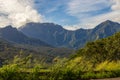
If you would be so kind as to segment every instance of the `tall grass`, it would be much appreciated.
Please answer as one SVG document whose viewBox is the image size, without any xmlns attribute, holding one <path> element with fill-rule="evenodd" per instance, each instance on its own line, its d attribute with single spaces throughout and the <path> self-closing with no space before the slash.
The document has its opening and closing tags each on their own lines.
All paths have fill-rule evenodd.
<svg viewBox="0 0 120 80">
<path fill-rule="evenodd" d="M 115 61 L 117 62 L 113 61 L 109 62 L 110 61 L 105 61 L 99 64 L 96 64 L 96 66 L 93 66 L 92 63 L 90 63 L 86 61 L 86 63 L 81 59 L 83 58 L 77 58 L 77 59 L 69 61 L 66 59 L 64 59 L 54 63 L 49 69 L 48 67 L 48 71 L 43 70 L 42 72 L 41 67 L 37 66 L 33 68 L 29 69 L 28 68 L 24 68 L 24 69 L 20 67 L 16 64 L 6 65 L 0 68 L 0 80 L 75 80 L 79 79 L 81 80 L 92 79 L 103 78 L 120 77 L 120 61 Z"/>
</svg>

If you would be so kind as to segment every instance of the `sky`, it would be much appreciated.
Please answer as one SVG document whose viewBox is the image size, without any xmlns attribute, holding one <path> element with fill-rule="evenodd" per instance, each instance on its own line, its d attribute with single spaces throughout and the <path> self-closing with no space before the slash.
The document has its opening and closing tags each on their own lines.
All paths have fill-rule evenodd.
<svg viewBox="0 0 120 80">
<path fill-rule="evenodd" d="M 65 29 L 74 30 L 81 28 L 87 29 L 92 28 L 93 28 L 100 23 L 105 21 L 107 20 L 111 20 L 116 22 L 120 22 L 120 0 L 0 0 L 0 27 L 3 27 L 7 25 L 12 25 L 15 27 L 19 27 L 26 24 L 26 23 L 33 22 L 38 22 L 42 23 L 47 22 L 58 24 L 63 26 Z"/>
</svg>

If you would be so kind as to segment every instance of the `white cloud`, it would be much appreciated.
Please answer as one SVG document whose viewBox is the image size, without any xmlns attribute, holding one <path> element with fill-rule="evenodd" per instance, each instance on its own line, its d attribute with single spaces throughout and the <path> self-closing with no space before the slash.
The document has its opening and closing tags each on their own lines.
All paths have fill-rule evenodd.
<svg viewBox="0 0 120 80">
<path fill-rule="evenodd" d="M 0 16 L 0 27 L 3 27 L 10 24 L 10 22 L 8 18 L 4 16 Z"/>
<path fill-rule="evenodd" d="M 0 0 L 0 27 L 8 25 L 12 25 L 16 27 L 19 27 L 29 22 L 38 22 L 42 21 L 42 16 L 39 14 L 37 12 L 34 8 L 34 5 L 33 0 Z"/>
<path fill-rule="evenodd" d="M 103 14 L 99 15 L 92 17 L 91 17 L 87 19 L 83 19 L 83 22 L 87 22 L 85 21 L 88 20 L 88 23 L 94 23 L 94 26 L 92 28 L 96 26 L 98 24 L 106 20 L 111 20 L 116 22 L 120 22 L 120 0 L 111 0 L 111 3 L 113 3 L 111 6 L 111 10 L 113 11 Z M 89 28 L 89 27 L 88 26 L 88 28 Z"/>
<path fill-rule="evenodd" d="M 120 0 L 71 0 L 71 1 L 68 5 L 68 10 L 67 8 L 68 14 L 69 14 L 78 18 L 80 23 L 75 25 L 72 26 L 79 26 L 79 28 L 93 28 L 100 23 L 106 20 L 110 20 L 118 22 L 120 22 Z M 106 7 L 110 7 L 111 9 L 111 11 L 109 12 L 104 13 L 96 15 L 91 15 L 93 16 L 89 15 L 92 14 L 89 12 L 95 13 L 93 12 L 98 11 L 104 9 Z M 76 28 L 77 27 L 72 27 L 75 29 L 73 30 L 78 29 L 78 27 Z"/>
<path fill-rule="evenodd" d="M 91 23 L 86 24 L 82 23 L 84 24 L 78 24 L 70 26 L 72 25 L 68 25 L 64 26 L 64 29 L 68 30 L 72 30 L 73 31 L 81 28 L 86 29 L 93 28 L 94 27 L 91 27 L 95 25 Z M 88 27 L 89 25 L 89 28 Z"/>
<path fill-rule="evenodd" d="M 85 16 L 90 14 L 90 12 L 92 12 L 104 9 L 106 7 L 110 6 L 109 0 L 72 0 L 68 3 L 68 7 L 67 10 L 68 14 L 73 15 L 71 16 L 82 17 L 83 16 L 84 18 Z"/>
<path fill-rule="evenodd" d="M 79 25 L 75 26 L 77 25 L 70 26 L 68 25 L 63 27 L 64 29 L 73 31 L 79 29 L 80 27 L 79 26 L 81 25 L 77 26 Z"/>
<path fill-rule="evenodd" d="M 117 9 L 117 11 L 120 10 L 120 0 L 112 0 L 113 4 L 114 3 L 111 8 L 113 8 L 111 9 L 116 11 Z"/>
</svg>

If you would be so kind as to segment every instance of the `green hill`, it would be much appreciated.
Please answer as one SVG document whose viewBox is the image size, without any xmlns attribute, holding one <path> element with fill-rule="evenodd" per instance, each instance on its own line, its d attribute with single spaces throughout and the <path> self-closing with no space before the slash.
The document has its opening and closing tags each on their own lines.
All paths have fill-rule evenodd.
<svg viewBox="0 0 120 80">
<path fill-rule="evenodd" d="M 117 33 L 110 37 L 103 39 L 97 40 L 93 42 L 88 42 L 85 47 L 77 51 L 77 54 L 74 55 L 74 57 L 80 57 L 80 56 L 84 57 L 85 60 L 90 61 L 94 63 L 98 63 L 102 62 L 106 60 L 111 61 L 115 61 L 120 60 L 120 32 L 118 33 Z"/>
<path fill-rule="evenodd" d="M 52 68 L 52 72 L 51 76 L 53 79 L 54 80 L 87 80 L 96 79 L 107 78 L 120 77 L 120 32 L 119 32 L 110 37 L 104 39 L 100 39 L 93 42 L 88 42 L 85 47 L 79 50 L 68 59 L 63 59 L 57 62 Z"/>
</svg>

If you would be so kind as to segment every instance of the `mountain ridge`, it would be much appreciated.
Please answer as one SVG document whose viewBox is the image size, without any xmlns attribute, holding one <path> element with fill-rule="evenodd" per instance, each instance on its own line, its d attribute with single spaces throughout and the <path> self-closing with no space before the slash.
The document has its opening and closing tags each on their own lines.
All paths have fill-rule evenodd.
<svg viewBox="0 0 120 80">
<path fill-rule="evenodd" d="M 19 31 L 15 28 L 13 28 L 13 27 L 9 25 L 9 26 L 4 27 L 6 28 L 0 28 L 0 37 L 8 41 L 8 42 L 22 44 L 30 45 L 37 46 L 50 46 L 50 45 L 44 42 L 39 40 L 40 39 L 35 39 L 27 36 L 23 34 L 23 33 Z"/>
<path fill-rule="evenodd" d="M 29 23 L 24 26 L 21 28 L 19 28 L 19 30 L 28 36 L 39 39 L 46 42 L 46 43 L 50 43 L 48 44 L 58 47 L 65 47 L 77 49 L 78 48 L 82 48 L 87 42 L 92 41 L 103 38 L 113 35 L 115 33 L 120 31 L 120 24 L 109 20 L 105 21 L 101 23 L 94 28 L 92 29 L 80 29 L 73 31 L 67 30 L 65 29 L 61 26 L 56 24 L 50 23 Z M 37 28 L 36 30 L 34 29 Z"/>
</svg>

